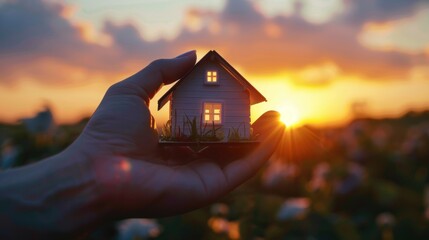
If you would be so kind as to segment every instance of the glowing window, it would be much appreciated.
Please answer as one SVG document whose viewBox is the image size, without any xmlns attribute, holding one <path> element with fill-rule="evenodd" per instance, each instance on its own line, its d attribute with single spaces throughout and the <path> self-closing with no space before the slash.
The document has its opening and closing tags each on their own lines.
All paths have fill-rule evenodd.
<svg viewBox="0 0 429 240">
<path fill-rule="evenodd" d="M 207 74 L 206 83 L 216 83 L 218 82 L 217 79 L 218 81 L 217 76 L 217 72 L 215 71 L 207 71 Z"/>
<path fill-rule="evenodd" d="M 222 122 L 222 104 L 220 103 L 204 103 L 204 119 L 205 123 L 211 124 L 212 123 L 217 124 L 221 124 Z"/>
</svg>

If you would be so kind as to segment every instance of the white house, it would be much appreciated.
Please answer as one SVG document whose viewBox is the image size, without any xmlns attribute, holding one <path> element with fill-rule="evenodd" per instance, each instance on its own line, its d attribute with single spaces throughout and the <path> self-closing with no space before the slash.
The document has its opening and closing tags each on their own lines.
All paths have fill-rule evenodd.
<svg viewBox="0 0 429 240">
<path fill-rule="evenodd" d="M 192 126 L 188 123 L 195 119 L 199 130 L 204 129 L 212 129 L 213 125 L 222 130 L 225 142 L 233 132 L 239 133 L 240 138 L 249 138 L 250 134 L 250 105 L 257 104 L 267 99 L 259 92 L 239 73 L 223 58 L 216 51 L 212 50 L 207 53 L 195 66 L 168 91 L 158 100 L 158 110 L 160 110 L 166 103 L 170 101 L 170 109 L 171 131 L 173 137 L 179 134 L 190 134 Z"/>
</svg>

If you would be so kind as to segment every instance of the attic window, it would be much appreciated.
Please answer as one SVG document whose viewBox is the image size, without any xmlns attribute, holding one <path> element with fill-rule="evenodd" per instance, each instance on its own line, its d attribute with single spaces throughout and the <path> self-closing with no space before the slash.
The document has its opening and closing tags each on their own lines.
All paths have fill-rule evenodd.
<svg viewBox="0 0 429 240">
<path fill-rule="evenodd" d="M 216 84 L 218 83 L 217 72 L 218 71 L 207 71 L 206 83 L 212 84 Z"/>
<path fill-rule="evenodd" d="M 203 108 L 204 106 L 204 122 L 208 124 L 213 124 L 211 123 L 217 124 L 221 124 L 222 122 L 222 103 L 215 103 L 205 102 Z"/>
</svg>

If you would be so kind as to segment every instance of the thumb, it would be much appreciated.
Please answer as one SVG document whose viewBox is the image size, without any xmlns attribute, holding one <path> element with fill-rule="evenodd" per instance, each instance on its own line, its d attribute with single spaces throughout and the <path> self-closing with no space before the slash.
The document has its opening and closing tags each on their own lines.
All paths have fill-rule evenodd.
<svg viewBox="0 0 429 240">
<path fill-rule="evenodd" d="M 270 133 L 275 129 L 279 127 L 284 127 L 282 123 L 281 125 L 280 118 L 280 113 L 279 113 L 275 111 L 267 111 L 256 120 L 252 125 L 253 131 L 255 135 L 262 135 L 262 137 L 264 137 L 269 133 Z"/>
<path fill-rule="evenodd" d="M 244 181 L 254 175 L 271 156 L 274 152 L 282 137 L 284 132 L 284 125 L 279 120 L 280 113 L 273 111 L 268 111 L 261 116 L 258 120 L 256 120 L 252 126 L 255 134 L 259 134 L 258 140 L 260 140 L 259 146 L 243 158 L 233 161 L 224 168 L 224 173 L 231 187 L 236 187 Z"/>
<path fill-rule="evenodd" d="M 140 96 L 148 103 L 149 101 L 164 84 L 169 84 L 184 76 L 188 72 L 189 72 L 196 62 L 196 51 L 192 50 L 172 59 L 159 59 L 152 62 L 142 70 L 130 77 L 112 86 L 109 90 L 110 94 L 116 95 L 121 94 L 134 94 Z"/>
</svg>

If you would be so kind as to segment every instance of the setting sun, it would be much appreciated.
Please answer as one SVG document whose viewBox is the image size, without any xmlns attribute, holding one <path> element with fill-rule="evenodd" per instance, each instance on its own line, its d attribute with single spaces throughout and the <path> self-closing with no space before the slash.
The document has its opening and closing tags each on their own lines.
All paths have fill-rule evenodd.
<svg viewBox="0 0 429 240">
<path fill-rule="evenodd" d="M 279 111 L 281 115 L 280 120 L 285 124 L 287 128 L 295 126 L 300 122 L 300 117 L 298 112 L 297 109 L 292 106 L 285 106 L 281 108 L 280 109 Z"/>
</svg>

